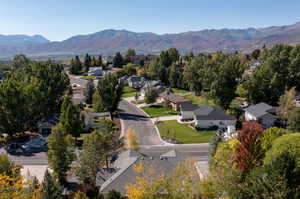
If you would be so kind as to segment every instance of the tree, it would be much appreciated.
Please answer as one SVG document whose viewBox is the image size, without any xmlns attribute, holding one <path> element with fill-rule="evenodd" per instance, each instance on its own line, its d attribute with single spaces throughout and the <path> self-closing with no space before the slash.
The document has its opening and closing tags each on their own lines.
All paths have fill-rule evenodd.
<svg viewBox="0 0 300 199">
<path fill-rule="evenodd" d="M 217 73 L 215 73 L 215 77 L 212 80 L 212 82 L 210 88 L 210 93 L 215 102 L 221 106 L 222 107 L 226 109 L 228 108 L 231 102 L 235 97 L 235 92 L 237 88 L 239 81 L 240 81 L 245 68 L 245 65 L 236 54 L 233 56 L 229 56 L 225 57 L 223 62 L 221 62 L 219 68 L 217 69 Z M 219 57 L 222 58 L 222 56 Z"/>
<path fill-rule="evenodd" d="M 42 185 L 42 199 L 63 199 L 62 192 L 63 192 L 63 188 L 60 184 L 58 180 L 53 176 L 50 174 L 48 170 L 46 170 L 44 177 L 44 179 Z"/>
<path fill-rule="evenodd" d="M 136 138 L 136 134 L 134 130 L 130 128 L 126 131 L 125 138 L 125 148 L 128 150 L 139 150 L 140 147 L 139 146 L 138 142 Z"/>
<path fill-rule="evenodd" d="M 265 199 L 272 198 L 299 198 L 299 193 L 300 177 L 300 173 L 297 169 L 297 162 L 295 156 L 294 156 L 288 152 L 284 152 L 274 159 L 268 165 L 264 166 L 261 172 L 257 173 L 253 172 L 254 174 L 249 184 L 252 186 L 252 191 L 249 195 L 250 198 L 255 198 L 258 196 Z"/>
<path fill-rule="evenodd" d="M 99 55 L 97 61 L 97 66 L 103 66 L 102 55 Z"/>
<path fill-rule="evenodd" d="M 108 199 L 123 199 L 123 198 L 120 192 L 113 190 L 112 190 L 108 193 L 107 198 Z"/>
<path fill-rule="evenodd" d="M 288 134 L 281 136 L 274 140 L 272 145 L 271 149 L 266 152 L 264 160 L 264 165 L 268 165 L 269 164 L 275 159 L 285 152 L 289 152 L 289 153 L 297 158 L 300 157 L 300 148 L 299 144 L 300 138 L 300 133 L 291 133 L 293 134 Z M 300 166 L 298 166 L 298 169 L 300 169 Z"/>
<path fill-rule="evenodd" d="M 87 134 L 84 138 L 83 145 L 83 149 L 79 157 L 79 162 L 80 166 L 76 168 L 76 174 L 79 178 L 82 184 L 89 185 L 93 187 L 95 187 L 96 179 L 98 171 L 99 170 L 101 164 L 102 166 L 105 162 L 104 149 L 102 145 L 103 143 L 103 139 L 102 135 L 98 132 L 95 131 L 90 134 Z"/>
<path fill-rule="evenodd" d="M 66 96 L 62 105 L 60 118 L 60 122 L 62 129 L 64 133 L 69 134 L 76 138 L 78 138 L 82 132 L 84 127 L 84 120 L 83 115 L 81 115 L 79 107 L 73 104 L 69 96 Z"/>
<path fill-rule="evenodd" d="M 48 138 L 48 153 L 47 151 L 48 160 L 50 168 L 52 168 L 55 175 L 58 179 L 62 185 L 65 181 L 66 174 L 69 169 L 70 169 L 70 165 L 74 159 L 73 148 L 73 144 L 69 138 L 63 133 L 62 126 L 59 124 L 53 128 L 52 132 Z"/>
<path fill-rule="evenodd" d="M 0 127 L 0 131 L 7 134 L 12 135 L 15 133 L 34 129 L 39 120 L 49 114 L 58 112 L 62 97 L 69 86 L 69 80 L 66 74 L 64 73 L 62 65 L 56 64 L 49 62 L 32 62 L 21 69 L 13 71 L 0 85 L 0 121 L 1 119 Z"/>
<path fill-rule="evenodd" d="M 293 88 L 288 91 L 285 91 L 285 94 L 280 97 L 279 100 L 278 115 L 282 121 L 284 121 L 285 124 L 288 119 L 290 113 L 291 113 L 295 106 L 295 98 L 296 92 L 295 88 Z"/>
<path fill-rule="evenodd" d="M 70 64 L 70 73 L 74 74 L 78 74 L 82 69 L 82 64 L 78 56 L 75 56 L 75 59 L 72 58 Z"/>
<path fill-rule="evenodd" d="M 157 92 L 154 87 L 148 86 L 150 87 L 147 87 L 145 95 L 145 102 L 146 104 L 150 104 L 155 103 L 158 96 Z"/>
<path fill-rule="evenodd" d="M 261 135 L 262 137 L 263 130 L 259 124 L 255 122 L 244 122 L 243 125 L 242 130 L 241 130 L 237 132 L 238 136 L 237 139 L 238 139 L 240 143 L 239 144 L 236 148 L 236 152 L 233 157 L 233 161 L 237 167 L 237 168 L 241 170 L 243 174 L 247 174 L 252 168 L 260 164 L 263 156 L 263 154 L 260 143 L 261 143 Z"/>
<path fill-rule="evenodd" d="M 199 183 L 195 181 L 196 174 L 195 169 L 193 169 L 194 162 L 190 160 L 186 160 L 177 164 L 175 168 L 170 173 L 166 174 L 157 174 L 161 172 L 147 165 L 144 165 L 143 161 L 138 162 L 134 166 L 134 171 L 136 172 L 135 183 L 130 183 L 125 185 L 126 195 L 129 199 L 148 199 L 163 198 L 182 199 L 199 198 Z"/>
<path fill-rule="evenodd" d="M 84 60 L 84 68 L 85 72 L 88 72 L 90 67 L 91 67 L 91 63 L 92 61 L 90 56 L 88 55 L 90 54 L 86 54 Z"/>
<path fill-rule="evenodd" d="M 87 197 L 87 195 L 83 192 L 79 191 L 75 193 L 74 198 L 75 199 L 89 199 L 89 197 Z"/>
<path fill-rule="evenodd" d="M 17 166 L 12 162 L 11 162 L 6 154 L 0 154 L 0 174 L 12 177 L 16 177 L 20 175 L 20 168 Z"/>
<path fill-rule="evenodd" d="M 84 94 L 85 94 L 85 102 L 88 104 L 92 104 L 93 102 L 93 96 L 95 92 L 95 87 L 93 81 L 94 80 L 89 80 L 86 87 Z"/>
<path fill-rule="evenodd" d="M 11 69 L 14 70 L 21 68 L 23 68 L 29 64 L 30 62 L 30 60 L 25 56 L 27 55 L 22 54 L 18 54 L 16 55 L 15 55 L 11 63 Z"/>
<path fill-rule="evenodd" d="M 122 56 L 120 52 L 117 52 L 114 57 L 113 60 L 113 67 L 118 67 L 119 68 L 123 65 L 124 61 Z"/>
<path fill-rule="evenodd" d="M 300 108 L 295 108 L 289 113 L 288 120 L 288 129 L 295 132 L 299 132 L 300 130 Z"/>
<path fill-rule="evenodd" d="M 194 91 L 196 96 L 198 96 L 200 95 L 203 88 L 202 77 L 203 77 L 201 72 L 200 69 L 204 63 L 204 58 L 202 57 L 198 57 L 194 59 L 193 59 L 192 63 L 185 68 L 183 75 L 184 80 L 186 83 L 189 89 L 189 90 Z"/>
<path fill-rule="evenodd" d="M 96 97 L 93 98 L 93 102 L 95 106 L 95 111 L 103 112 L 107 111 L 111 113 L 115 112 L 117 109 L 123 93 L 123 85 L 119 80 L 116 75 L 110 73 L 106 75 L 101 79 L 98 82 L 97 88 L 95 93 Z"/>
<path fill-rule="evenodd" d="M 130 59 L 131 57 L 136 55 L 136 53 L 134 49 L 130 48 L 129 48 L 126 53 L 125 57 L 125 61 L 126 63 L 130 62 Z"/>
<path fill-rule="evenodd" d="M 136 74 L 136 72 L 137 72 L 135 67 L 130 63 L 126 64 L 123 68 L 127 76 L 131 76 Z"/>
<path fill-rule="evenodd" d="M 256 49 L 251 53 L 251 57 L 256 60 L 259 58 L 261 50 L 260 52 L 260 49 Z"/>
<path fill-rule="evenodd" d="M 181 70 L 180 71 L 180 66 L 179 66 L 174 63 L 171 66 L 169 73 L 169 82 L 171 87 L 180 88 L 184 87 L 183 86 L 183 74 Z"/>
<path fill-rule="evenodd" d="M 288 130 L 281 128 L 276 127 L 272 127 L 264 131 L 261 142 L 261 146 L 264 151 L 268 151 L 272 146 L 274 140 L 279 137 L 284 135 L 290 133 Z"/>
</svg>

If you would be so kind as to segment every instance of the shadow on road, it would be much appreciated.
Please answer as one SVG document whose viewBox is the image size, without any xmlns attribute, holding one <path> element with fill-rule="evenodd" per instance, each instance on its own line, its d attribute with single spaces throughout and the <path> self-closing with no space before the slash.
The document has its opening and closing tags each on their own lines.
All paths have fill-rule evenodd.
<svg viewBox="0 0 300 199">
<path fill-rule="evenodd" d="M 140 115 L 127 113 L 122 112 L 119 114 L 121 119 L 124 120 L 128 120 L 143 121 L 148 121 L 149 119 L 149 117 Z"/>
</svg>

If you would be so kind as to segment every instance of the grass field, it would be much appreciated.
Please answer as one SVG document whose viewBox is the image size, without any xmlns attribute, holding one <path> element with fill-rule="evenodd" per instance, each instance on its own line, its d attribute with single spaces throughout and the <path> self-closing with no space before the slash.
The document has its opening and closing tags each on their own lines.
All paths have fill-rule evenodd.
<svg viewBox="0 0 300 199">
<path fill-rule="evenodd" d="M 95 76 L 82 76 L 81 79 L 89 80 L 90 79 L 95 79 L 97 77 Z"/>
<path fill-rule="evenodd" d="M 206 106 L 208 105 L 213 106 L 217 106 L 214 102 L 214 101 L 203 96 L 187 95 L 184 97 L 193 101 L 191 102 L 194 104 L 198 104 L 200 106 Z"/>
<path fill-rule="evenodd" d="M 134 89 L 130 87 L 124 87 L 123 93 L 124 92 L 122 96 L 123 98 L 132 97 L 133 97 L 137 94 L 139 94 L 139 92 Z"/>
<path fill-rule="evenodd" d="M 178 112 L 172 109 L 166 108 L 162 105 L 160 104 L 155 104 L 157 105 L 152 105 L 144 107 L 141 108 L 146 112 L 146 113 L 152 117 L 157 117 L 166 116 L 177 115 L 178 113 Z"/>
<path fill-rule="evenodd" d="M 184 95 L 190 93 L 190 91 L 176 88 L 172 88 L 172 91 L 177 94 L 181 94 Z"/>
<path fill-rule="evenodd" d="M 161 122 L 158 124 L 158 128 L 160 132 L 161 137 L 164 138 L 174 139 L 184 144 L 201 143 L 209 143 L 211 139 L 212 136 L 214 135 L 215 131 L 204 130 L 198 131 L 189 127 L 188 124 L 181 124 L 179 123 L 175 120 L 171 120 L 169 121 L 165 121 Z"/>
</svg>

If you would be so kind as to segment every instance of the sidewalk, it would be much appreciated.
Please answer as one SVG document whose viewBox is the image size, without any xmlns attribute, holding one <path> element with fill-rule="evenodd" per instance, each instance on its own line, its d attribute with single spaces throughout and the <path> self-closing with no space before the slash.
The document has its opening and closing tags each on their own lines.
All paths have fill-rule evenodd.
<svg viewBox="0 0 300 199">
<path fill-rule="evenodd" d="M 179 121 L 181 116 L 179 115 L 175 115 L 173 116 L 168 116 L 158 117 L 152 118 L 152 121 L 155 122 L 162 121 L 175 120 Z"/>
</svg>

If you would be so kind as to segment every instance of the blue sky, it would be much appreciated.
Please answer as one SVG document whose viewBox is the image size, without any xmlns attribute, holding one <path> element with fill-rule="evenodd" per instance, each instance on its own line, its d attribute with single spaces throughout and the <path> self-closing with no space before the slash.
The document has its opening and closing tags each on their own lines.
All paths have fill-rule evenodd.
<svg viewBox="0 0 300 199">
<path fill-rule="evenodd" d="M 231 28 L 264 27 L 274 25 L 281 25 L 292 24 L 300 20 L 300 0 L 210 0 L 104 0 L 2 0 L 0 3 L 0 34 L 27 34 L 29 35 L 40 34 L 51 40 L 64 40 L 71 36 L 79 34 L 87 34 L 92 33 L 106 29 L 125 29 L 138 32 L 173 33 L 183 32 L 193 30 Z"/>
</svg>

